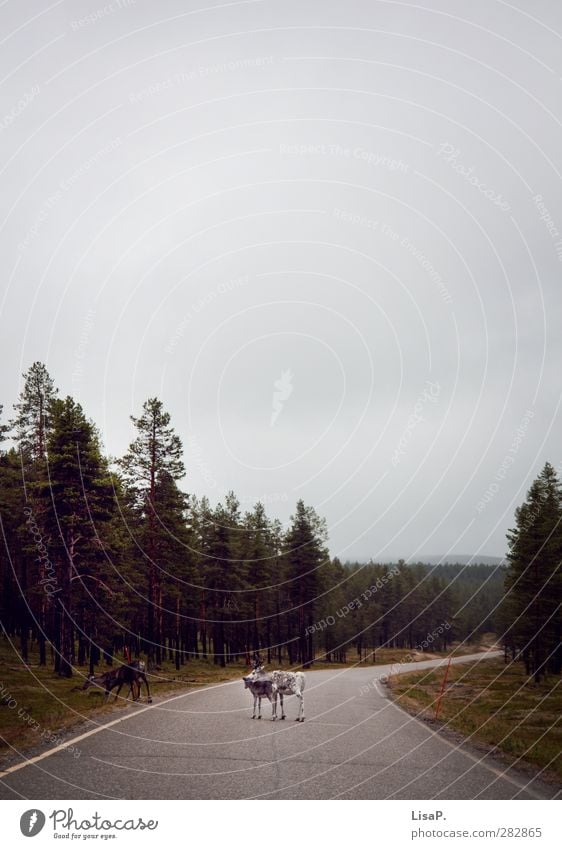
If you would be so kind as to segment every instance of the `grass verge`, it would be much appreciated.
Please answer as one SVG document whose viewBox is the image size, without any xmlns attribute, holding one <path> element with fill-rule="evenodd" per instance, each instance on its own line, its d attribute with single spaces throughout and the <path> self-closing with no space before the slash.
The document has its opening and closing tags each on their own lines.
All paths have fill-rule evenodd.
<svg viewBox="0 0 562 849">
<path fill-rule="evenodd" d="M 455 730 L 464 736 L 501 752 L 513 759 L 519 759 L 538 768 L 548 770 L 548 776 L 562 782 L 562 689 L 560 676 L 552 677 L 538 685 L 529 680 L 521 663 L 504 664 L 502 659 L 493 659 L 471 664 L 451 665 L 441 704 L 439 725 Z M 394 676 L 388 684 L 393 698 L 403 708 L 422 719 L 434 721 L 436 702 L 444 679 L 444 668 Z"/>
</svg>

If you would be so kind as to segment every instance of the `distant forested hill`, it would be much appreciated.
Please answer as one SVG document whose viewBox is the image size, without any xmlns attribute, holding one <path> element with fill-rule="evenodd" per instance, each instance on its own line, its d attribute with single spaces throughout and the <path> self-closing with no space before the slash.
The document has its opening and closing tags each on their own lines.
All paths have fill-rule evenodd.
<svg viewBox="0 0 562 849">
<path fill-rule="evenodd" d="M 506 562 L 506 559 L 502 557 L 482 555 L 454 554 L 442 555 L 421 556 L 415 561 L 431 565 L 437 565 L 441 563 L 450 563 L 466 565 L 482 564 L 491 565 L 498 565 Z M 412 559 L 410 562 L 414 562 Z"/>
</svg>

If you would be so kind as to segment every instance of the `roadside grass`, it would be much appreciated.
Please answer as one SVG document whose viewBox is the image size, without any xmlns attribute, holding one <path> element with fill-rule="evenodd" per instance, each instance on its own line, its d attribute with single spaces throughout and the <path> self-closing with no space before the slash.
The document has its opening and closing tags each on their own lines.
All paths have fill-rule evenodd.
<svg viewBox="0 0 562 849">
<path fill-rule="evenodd" d="M 546 769 L 562 781 L 562 689 L 560 676 L 553 676 L 537 685 L 527 678 L 523 665 L 519 662 L 505 665 L 503 659 L 491 659 L 473 664 L 451 666 L 440 709 L 439 722 L 465 736 L 497 749 L 512 758 L 520 759 L 540 768 Z M 434 720 L 436 704 L 445 672 L 441 669 L 395 675 L 387 683 L 396 702 L 409 712 L 427 720 Z"/>
</svg>

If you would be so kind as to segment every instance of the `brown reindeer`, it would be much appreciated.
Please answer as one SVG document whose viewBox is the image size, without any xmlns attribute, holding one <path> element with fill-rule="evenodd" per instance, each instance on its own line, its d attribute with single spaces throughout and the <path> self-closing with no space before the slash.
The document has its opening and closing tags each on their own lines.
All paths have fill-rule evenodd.
<svg viewBox="0 0 562 849">
<path fill-rule="evenodd" d="M 141 683 L 144 683 L 147 691 L 147 699 L 148 703 L 152 703 L 148 681 L 145 672 L 145 663 L 137 660 L 130 663 L 97 675 L 90 675 L 84 683 L 81 689 L 85 690 L 92 686 L 103 688 L 107 701 L 113 689 L 117 688 L 117 690 L 114 701 L 118 698 L 122 688 L 126 683 L 129 687 L 127 697 L 132 693 L 133 701 L 138 701 L 140 697 Z"/>
</svg>

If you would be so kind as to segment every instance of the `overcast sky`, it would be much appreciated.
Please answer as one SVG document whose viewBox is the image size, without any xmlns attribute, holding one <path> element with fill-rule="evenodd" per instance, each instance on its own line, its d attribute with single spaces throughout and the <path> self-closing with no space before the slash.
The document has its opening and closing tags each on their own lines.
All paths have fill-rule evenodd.
<svg viewBox="0 0 562 849">
<path fill-rule="evenodd" d="M 503 555 L 514 509 L 547 459 L 562 469 L 561 415 L 562 137 L 561 129 L 562 7 L 554 0 L 392 2 L 388 0 L 255 0 L 215 4 L 204 0 L 27 0 L 6 0 L 0 7 L 1 386 L 0 399 L 9 415 L 24 372 L 34 360 L 45 361 L 62 395 L 73 394 L 100 427 L 107 452 L 120 456 L 133 436 L 129 418 L 150 395 L 161 397 L 185 446 L 186 490 L 215 500 L 233 488 L 245 508 L 261 497 L 269 513 L 286 521 L 300 496 L 327 517 L 333 555 L 377 559 L 459 553 Z"/>
</svg>

